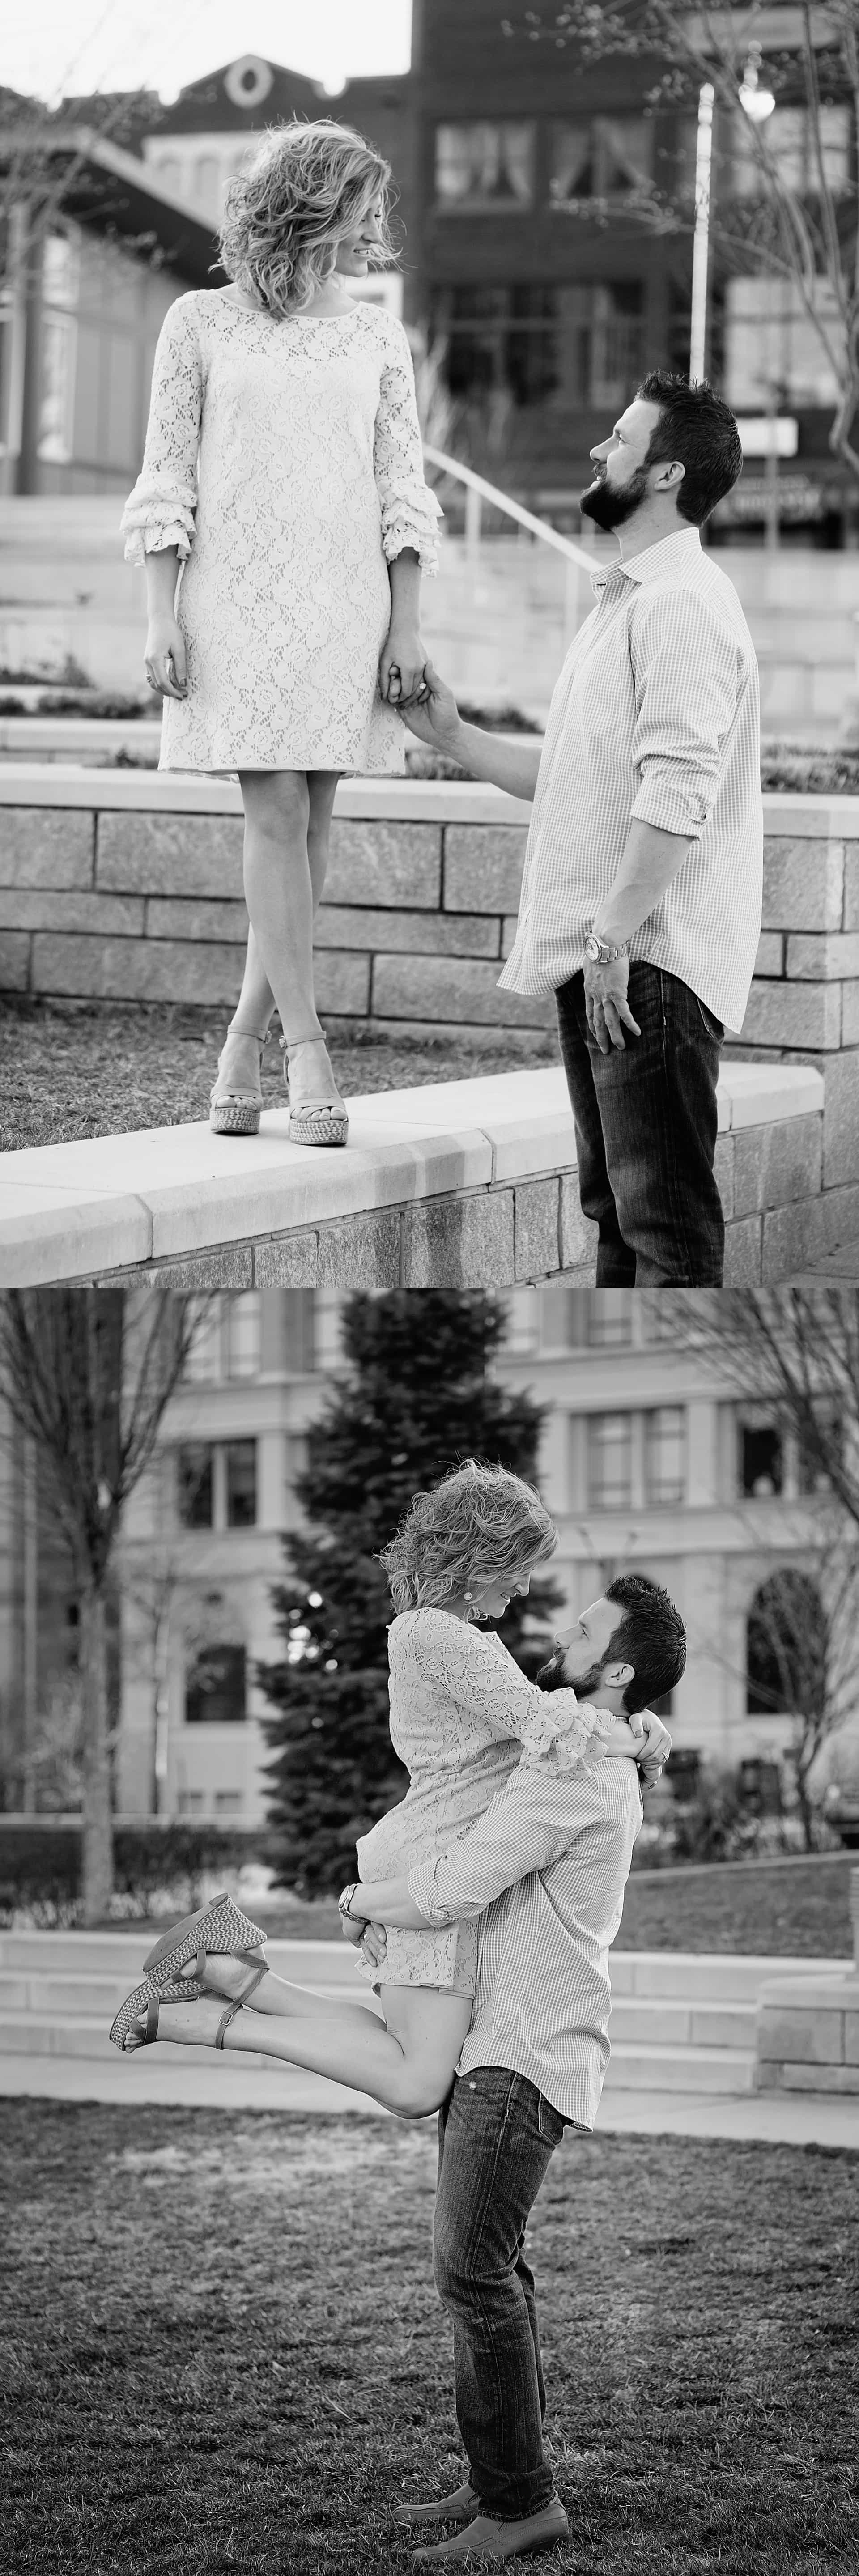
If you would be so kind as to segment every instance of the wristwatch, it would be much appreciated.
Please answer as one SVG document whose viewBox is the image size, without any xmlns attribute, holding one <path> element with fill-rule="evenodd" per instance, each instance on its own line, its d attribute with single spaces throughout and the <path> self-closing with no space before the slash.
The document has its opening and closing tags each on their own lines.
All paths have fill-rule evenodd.
<svg viewBox="0 0 859 2576">
<path fill-rule="evenodd" d="M 367 1923 L 368 1917 L 352 1911 L 352 1900 L 359 1891 L 359 1883 L 350 1883 L 342 1892 L 338 1902 L 338 1910 L 343 1918 L 355 1922 Z"/>
<path fill-rule="evenodd" d="M 612 945 L 600 940 L 593 931 L 585 935 L 584 944 L 586 954 L 592 962 L 608 963 L 613 962 L 623 955 L 629 955 L 629 942 Z"/>
</svg>

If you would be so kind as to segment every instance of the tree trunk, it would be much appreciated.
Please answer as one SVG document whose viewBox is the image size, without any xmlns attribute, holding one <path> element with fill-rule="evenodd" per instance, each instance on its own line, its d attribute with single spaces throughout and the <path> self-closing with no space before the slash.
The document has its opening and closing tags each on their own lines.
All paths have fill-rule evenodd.
<svg viewBox="0 0 859 2576">
<path fill-rule="evenodd" d="M 82 1874 L 83 1922 L 90 1927 L 104 1918 L 113 1889 L 113 1842 L 108 1704 L 106 1607 L 103 1592 L 88 1582 L 80 1588 L 80 1667 L 84 1712 L 84 1768 Z"/>
<path fill-rule="evenodd" d="M 804 1767 L 797 1763 L 795 1767 L 795 1778 L 806 1851 L 810 1854 L 817 1849 L 814 1828 L 814 1814 L 808 1792 L 807 1775 Z"/>
</svg>

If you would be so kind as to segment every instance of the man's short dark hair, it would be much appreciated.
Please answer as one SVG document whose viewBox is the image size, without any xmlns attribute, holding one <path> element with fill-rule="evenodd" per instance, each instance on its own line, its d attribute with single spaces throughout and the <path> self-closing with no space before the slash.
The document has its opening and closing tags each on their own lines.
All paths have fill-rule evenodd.
<svg viewBox="0 0 859 2576">
<path fill-rule="evenodd" d="M 660 417 L 652 432 L 644 465 L 680 460 L 686 470 L 676 495 L 679 516 L 699 527 L 738 480 L 743 466 L 742 448 L 736 420 L 729 407 L 705 380 L 691 384 L 686 377 L 656 368 L 638 385 L 636 398 L 659 405 Z"/>
<path fill-rule="evenodd" d="M 627 1661 L 634 1666 L 634 1677 L 624 1690 L 624 1704 L 628 1714 L 636 1713 L 675 1687 L 686 1666 L 686 1640 L 684 1623 L 666 1591 L 645 1575 L 630 1574 L 619 1576 L 609 1584 L 603 1597 L 622 1611 L 622 1617 L 603 1655 L 603 1665 Z"/>
</svg>

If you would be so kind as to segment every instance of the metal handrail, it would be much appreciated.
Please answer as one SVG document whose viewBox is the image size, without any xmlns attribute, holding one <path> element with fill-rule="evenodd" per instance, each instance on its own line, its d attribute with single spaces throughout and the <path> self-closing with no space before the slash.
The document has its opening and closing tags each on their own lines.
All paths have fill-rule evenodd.
<svg viewBox="0 0 859 2576">
<path fill-rule="evenodd" d="M 423 450 L 425 460 L 463 484 L 481 498 L 487 501 L 591 575 L 595 569 L 595 556 L 564 536 L 543 519 L 530 512 L 473 470 L 425 442 Z"/>
</svg>

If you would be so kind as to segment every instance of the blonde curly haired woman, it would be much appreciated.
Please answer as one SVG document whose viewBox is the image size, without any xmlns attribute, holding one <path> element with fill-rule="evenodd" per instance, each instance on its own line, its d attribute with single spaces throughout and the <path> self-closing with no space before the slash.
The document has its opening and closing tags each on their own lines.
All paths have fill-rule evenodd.
<svg viewBox="0 0 859 2576">
<path fill-rule="evenodd" d="M 425 655 L 419 632 L 420 573 L 435 571 L 438 505 L 424 481 L 411 356 L 404 328 L 385 308 L 350 296 L 348 286 L 393 257 L 387 222 L 391 167 L 351 129 L 324 120 L 275 128 L 229 187 L 219 246 L 229 287 L 179 296 L 165 318 L 156 353 L 144 463 L 123 515 L 128 560 L 145 564 L 148 591 L 147 678 L 165 702 L 161 768 L 239 775 L 245 814 L 244 881 L 250 929 L 244 979 L 210 1098 L 215 1132 L 257 1133 L 261 1107 L 260 1058 L 275 1004 L 281 1018 L 293 1143 L 343 1145 L 349 1129 L 315 1006 L 312 926 L 324 885 L 334 793 L 342 773 L 402 773 L 405 741 L 394 709 L 420 689 Z"/>
<path fill-rule="evenodd" d="M 571 1771 L 593 1757 L 641 1755 L 644 1727 L 579 1702 L 572 1687 L 544 1692 L 528 1680 L 495 1633 L 482 1634 L 474 1622 L 501 1617 L 511 1597 L 527 1594 L 532 1573 L 555 1552 L 557 1532 L 536 1491 L 510 1471 L 469 1461 L 415 1499 L 381 1561 L 388 1572 L 396 1614 L 389 1631 L 391 1738 L 412 1776 L 407 1797 L 358 1841 L 360 1915 L 375 1913 L 381 1885 L 444 1850 L 476 1822 L 521 1762 Z M 383 1970 L 359 1961 L 359 1971 L 382 1992 L 385 2021 L 367 2007 L 330 2002 L 276 1977 L 266 1967 L 263 1935 L 225 1897 L 164 1935 L 147 1958 L 144 1982 L 125 2000 L 109 2034 L 118 2048 L 133 2049 L 155 2039 L 257 2050 L 358 2088 L 402 2116 L 424 2116 L 446 2099 L 471 2018 L 477 1971 L 477 1926 L 473 1920 L 424 1931 L 389 1929 Z"/>
</svg>

